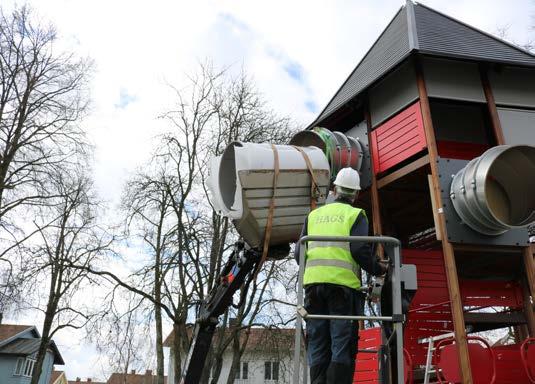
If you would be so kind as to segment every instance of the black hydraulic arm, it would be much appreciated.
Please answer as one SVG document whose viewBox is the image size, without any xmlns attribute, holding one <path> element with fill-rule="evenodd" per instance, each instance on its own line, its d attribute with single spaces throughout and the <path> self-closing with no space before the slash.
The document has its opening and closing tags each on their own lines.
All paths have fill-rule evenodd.
<svg viewBox="0 0 535 384">
<path fill-rule="evenodd" d="M 186 359 L 180 382 L 182 384 L 195 384 L 199 383 L 203 372 L 205 363 L 212 341 L 215 330 L 218 323 L 218 319 L 232 303 L 233 295 L 244 283 L 248 275 L 251 276 L 261 257 L 261 255 L 258 251 L 246 248 L 243 243 L 236 243 L 233 250 L 218 279 L 218 283 L 202 303 L 198 315 L 192 337 L 192 341 Z"/>
</svg>

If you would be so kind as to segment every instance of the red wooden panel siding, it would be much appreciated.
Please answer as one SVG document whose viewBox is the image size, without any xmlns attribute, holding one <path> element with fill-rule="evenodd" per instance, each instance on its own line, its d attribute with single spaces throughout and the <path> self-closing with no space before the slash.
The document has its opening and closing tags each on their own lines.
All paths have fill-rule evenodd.
<svg viewBox="0 0 535 384">
<path fill-rule="evenodd" d="M 491 281 L 469 280 L 460 280 L 460 286 L 461 294 L 464 306 L 485 307 L 502 306 L 517 310 L 524 308 L 524 302 L 522 288 L 519 282 L 511 281 Z"/>
<path fill-rule="evenodd" d="M 370 135 L 371 139 L 372 155 L 375 173 L 379 173 L 383 172 L 404 160 L 423 150 L 427 147 L 420 106 L 420 102 L 418 101 L 388 120 L 372 131 Z"/>
<path fill-rule="evenodd" d="M 353 383 L 364 384 L 377 384 L 380 382 L 379 373 L 379 358 L 377 353 L 357 353 L 355 374 L 354 374 Z M 382 343 L 382 336 L 380 327 L 364 329 L 359 332 L 359 340 L 358 349 L 369 349 L 378 350 Z"/>
<path fill-rule="evenodd" d="M 440 157 L 458 159 L 470 160 L 483 154 L 490 146 L 486 144 L 472 143 L 454 141 L 438 140 L 437 145 L 438 153 Z"/>
</svg>

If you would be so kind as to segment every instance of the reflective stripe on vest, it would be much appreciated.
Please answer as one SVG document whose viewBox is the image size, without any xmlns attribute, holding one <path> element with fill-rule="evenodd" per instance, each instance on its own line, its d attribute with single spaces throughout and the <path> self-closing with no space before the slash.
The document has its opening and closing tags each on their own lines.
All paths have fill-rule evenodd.
<svg viewBox="0 0 535 384">
<path fill-rule="evenodd" d="M 350 247 L 349 242 L 339 242 L 319 241 L 311 241 L 310 243 L 309 241 L 308 250 L 321 247 L 334 247 L 341 248 L 347 251 L 350 251 Z"/>
<path fill-rule="evenodd" d="M 353 258 L 350 251 L 350 246 L 348 242 L 311 241 L 307 246 L 304 285 L 320 283 L 328 283 L 346 286 L 356 289 L 360 287 L 360 281 L 358 277 L 359 266 Z M 349 236 L 353 225 L 361 212 L 365 214 L 363 210 L 351 206 L 347 204 L 335 202 L 321 207 L 311 212 L 308 217 L 307 235 L 337 236 Z"/>
<path fill-rule="evenodd" d="M 356 275 L 358 275 L 358 270 L 359 270 L 358 266 L 341 260 L 321 259 L 312 259 L 314 260 L 309 260 L 306 264 L 307 267 L 325 266 L 342 268 L 347 269 L 351 271 Z"/>
</svg>

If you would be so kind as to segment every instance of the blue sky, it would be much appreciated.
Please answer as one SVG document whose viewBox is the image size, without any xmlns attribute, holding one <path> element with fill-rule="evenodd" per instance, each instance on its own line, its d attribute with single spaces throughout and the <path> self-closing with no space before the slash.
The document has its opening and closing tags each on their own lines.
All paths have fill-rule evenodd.
<svg viewBox="0 0 535 384">
<path fill-rule="evenodd" d="M 404 2 L 400 0 L 268 1 L 225 0 L 191 1 L 162 0 L 156 1 L 127 1 L 33 0 L 29 2 L 41 17 L 55 23 L 62 38 L 62 46 L 94 60 L 96 68 L 92 84 L 92 111 L 84 123 L 95 146 L 95 175 L 100 194 L 113 204 L 117 202 L 122 184 L 135 168 L 143 164 L 150 154 L 150 140 L 165 128 L 156 116 L 170 107 L 173 98 L 166 83 L 180 85 L 186 74 L 193 72 L 199 62 L 209 57 L 216 66 L 230 66 L 232 71 L 247 71 L 274 110 L 289 116 L 301 127 L 310 123 L 329 100 Z M 535 2 L 531 0 L 425 0 L 425 4 L 488 32 L 496 32 L 498 28 L 509 25 L 509 39 L 519 42 L 535 39 L 535 31 L 529 28 L 535 24 Z M 72 343 L 79 338 L 66 332 L 58 335 L 57 340 L 67 362 L 68 378 L 102 375 L 107 359 L 100 359 L 94 348 L 84 342 Z"/>
</svg>

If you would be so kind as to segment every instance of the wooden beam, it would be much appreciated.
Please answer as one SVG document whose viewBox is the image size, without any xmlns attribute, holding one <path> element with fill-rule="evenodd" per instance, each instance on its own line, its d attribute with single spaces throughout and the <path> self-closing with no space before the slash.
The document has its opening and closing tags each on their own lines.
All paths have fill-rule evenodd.
<svg viewBox="0 0 535 384">
<path fill-rule="evenodd" d="M 491 313 L 493 312 L 468 312 L 464 314 L 465 318 L 465 323 L 470 324 L 480 323 L 497 324 L 502 326 L 496 328 L 508 326 L 523 324 L 526 322 L 525 315 L 521 312 L 514 311 L 516 312 Z"/>
<path fill-rule="evenodd" d="M 491 86 L 488 77 L 488 67 L 481 65 L 479 67 L 480 76 L 482 85 L 486 100 L 491 122 L 492 127 L 497 144 L 501 145 L 505 144 L 505 141 L 502 129 Z"/>
<path fill-rule="evenodd" d="M 428 164 L 429 164 L 429 154 L 419 158 L 401 168 L 382 178 L 377 180 L 377 184 L 378 190 L 389 184 L 397 180 L 418 169 Z"/>
<path fill-rule="evenodd" d="M 432 207 L 433 211 L 433 217 L 435 228 L 435 234 L 436 240 L 440 241 L 442 240 L 441 231 L 439 230 L 438 229 L 440 225 L 440 220 L 438 212 L 438 208 L 436 203 L 436 199 L 431 198 Z M 428 180 L 429 190 L 433 192 L 433 179 L 432 175 L 428 175 Z"/>
<path fill-rule="evenodd" d="M 422 66 L 418 57 L 415 64 L 417 85 L 419 94 L 425 133 L 427 142 L 433 185 L 431 192 L 431 198 L 435 199 L 435 203 L 439 214 L 439 229 L 442 243 L 451 307 L 457 349 L 460 366 L 461 379 L 463 384 L 473 384 L 471 371 L 463 312 L 463 305 L 461 299 L 459 284 L 453 247 L 448 239 L 442 203 L 440 196 L 439 172 L 437 163 L 438 155 L 435 134 L 431 117 L 431 113 Z"/>
<path fill-rule="evenodd" d="M 375 171 L 373 167 L 373 161 L 371 161 L 371 180 L 372 178 L 371 191 L 372 217 L 373 221 L 373 231 L 374 235 L 382 235 L 382 222 L 381 218 L 378 188 L 377 180 Z M 368 133 L 371 132 L 372 126 L 371 120 L 371 116 L 369 110 L 369 104 L 364 109 L 364 114 L 368 129 Z M 382 258 L 383 254 L 382 249 L 383 248 L 379 247 L 380 255 Z M 370 152 L 370 157 L 372 156 Z M 369 148 L 371 149 L 371 145 Z"/>
<path fill-rule="evenodd" d="M 520 255 L 522 248 L 515 246 L 495 246 L 491 245 L 471 244 L 466 244 L 456 243 L 453 244 L 454 250 L 459 251 L 479 253 L 505 254 L 509 254 Z"/>
<path fill-rule="evenodd" d="M 528 246 L 523 249 L 523 254 L 524 266 L 526 271 L 525 280 L 524 296 L 525 308 L 524 307 L 527 320 L 527 324 L 529 331 L 531 337 L 535 337 L 535 320 L 534 305 L 533 301 L 535 301 L 535 264 L 533 256 L 533 251 L 532 247 Z"/>
<path fill-rule="evenodd" d="M 373 235 L 382 235 L 382 224 L 378 190 L 377 184 L 377 180 L 374 168 L 371 151 L 370 154 L 371 184 L 370 188 L 371 192 L 372 220 L 373 220 Z M 367 126 L 367 131 L 368 136 L 372 129 L 371 116 L 369 110 L 369 105 L 367 102 L 363 109 L 366 122 Z M 384 258 L 384 251 L 382 247 L 378 247 L 377 255 L 382 259 Z M 359 329 L 364 329 L 364 321 L 359 321 Z M 370 152 L 372 146 L 369 146 Z"/>
<path fill-rule="evenodd" d="M 524 340 L 521 335 L 521 333 L 516 330 L 525 327 L 526 321 L 526 317 L 522 311 L 516 311 L 508 313 L 478 313 L 468 312 L 464 314 L 465 323 L 471 327 L 470 332 L 479 332 L 508 327 L 513 327 L 515 334 L 515 340 L 518 336 L 518 343 Z"/>
</svg>

